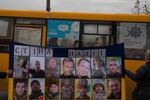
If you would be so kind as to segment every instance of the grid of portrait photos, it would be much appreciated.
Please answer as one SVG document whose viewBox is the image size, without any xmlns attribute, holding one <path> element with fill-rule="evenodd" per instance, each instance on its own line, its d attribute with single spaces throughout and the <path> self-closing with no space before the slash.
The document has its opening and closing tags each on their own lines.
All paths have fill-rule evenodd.
<svg viewBox="0 0 150 100">
<path fill-rule="evenodd" d="M 122 89 L 121 78 L 124 77 L 123 71 L 124 65 L 123 48 L 123 44 L 116 45 L 107 47 L 87 48 L 49 48 L 37 46 L 33 46 L 18 44 L 13 44 L 11 47 L 12 51 L 10 55 L 11 60 L 10 67 L 13 71 L 12 80 L 13 78 L 12 100 L 110 100 L 114 99 L 121 100 L 122 98 Z"/>
</svg>

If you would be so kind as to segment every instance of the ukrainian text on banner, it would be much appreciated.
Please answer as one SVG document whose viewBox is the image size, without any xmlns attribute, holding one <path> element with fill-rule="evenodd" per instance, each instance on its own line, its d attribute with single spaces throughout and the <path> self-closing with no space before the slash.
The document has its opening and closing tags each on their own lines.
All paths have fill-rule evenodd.
<svg viewBox="0 0 150 100">
<path fill-rule="evenodd" d="M 11 81 L 9 93 L 9 99 L 12 100 L 41 100 L 84 100 L 95 100 L 100 99 L 104 100 L 111 99 L 119 99 L 124 100 L 123 93 L 125 93 L 122 84 L 122 78 L 124 78 L 124 48 L 123 44 L 119 44 L 111 46 L 106 47 L 86 48 L 48 48 L 37 46 L 33 46 L 18 44 L 11 45 L 10 64 L 10 69 L 14 70 L 10 77 Z"/>
</svg>

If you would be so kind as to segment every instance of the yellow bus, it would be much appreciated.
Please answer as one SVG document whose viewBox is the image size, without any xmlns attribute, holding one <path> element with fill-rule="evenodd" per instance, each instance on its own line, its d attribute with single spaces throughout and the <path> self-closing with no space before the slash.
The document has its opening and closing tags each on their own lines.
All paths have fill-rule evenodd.
<svg viewBox="0 0 150 100">
<path fill-rule="evenodd" d="M 68 23 L 70 23 L 69 21 L 73 21 L 78 22 L 78 24 L 77 28 L 79 28 L 78 35 L 72 42 L 74 44 L 75 40 L 79 40 L 79 47 L 89 47 L 94 46 L 94 42 L 97 37 L 102 37 L 103 42 L 105 46 L 124 42 L 125 46 L 125 68 L 132 70 L 134 72 L 140 65 L 144 63 L 144 56 L 145 50 L 150 48 L 149 35 L 150 29 L 149 31 L 150 23 L 149 25 L 150 20 L 150 16 L 148 15 L 142 15 L 120 14 L 108 14 L 88 13 L 84 13 L 62 12 L 55 12 L 41 11 L 11 10 L 0 10 L 0 27 L 2 31 L 0 33 L 1 33 L 0 38 L 0 71 L 5 72 L 7 72 L 9 68 L 9 53 L 12 51 L 9 51 L 9 45 L 11 41 L 20 42 L 22 43 L 35 45 L 42 46 L 51 46 L 48 41 L 52 37 L 47 34 L 50 30 L 52 26 L 48 26 L 49 24 L 48 23 L 52 24 L 52 23 L 56 24 L 58 20 L 58 22 L 68 21 Z M 126 78 L 122 78 L 122 100 L 131 100 L 131 93 L 135 86 L 135 83 L 128 78 L 124 77 Z M 1 85 L 0 89 L 5 91 L 9 90 L 8 94 L 12 96 L 10 88 L 12 88 L 12 79 L 8 79 L 8 76 L 7 78 L 4 82 L 2 78 L 1 81 Z M 33 33 L 37 34 L 37 37 L 32 42 L 34 35 Z M 63 44 L 62 46 L 66 47 L 68 46 Z M 9 96 L 9 100 L 11 100 L 12 97 Z M 28 34 L 28 37 L 23 37 L 26 36 L 25 34 Z M 101 32 L 101 29 L 105 29 L 103 30 Z M 64 27 L 66 26 L 62 26 L 60 27 Z M 60 38 L 59 36 L 56 38 Z M 67 37 L 64 38 L 68 39 Z M 136 33 L 138 34 L 133 34 Z M 7 84 L 8 81 L 8 86 Z"/>
</svg>

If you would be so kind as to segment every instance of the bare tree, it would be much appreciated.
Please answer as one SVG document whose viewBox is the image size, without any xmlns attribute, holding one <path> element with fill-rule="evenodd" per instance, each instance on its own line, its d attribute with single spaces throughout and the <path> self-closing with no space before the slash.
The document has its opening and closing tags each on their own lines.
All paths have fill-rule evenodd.
<svg viewBox="0 0 150 100">
<path fill-rule="evenodd" d="M 150 3 L 149 5 L 145 0 L 145 3 L 143 7 L 143 14 L 149 15 L 150 13 L 150 6 L 149 8 Z"/>
<path fill-rule="evenodd" d="M 147 1 L 143 2 L 142 2 L 139 0 L 136 1 L 134 6 L 131 10 L 133 14 L 144 14 L 149 15 L 150 13 L 150 5 Z"/>
</svg>

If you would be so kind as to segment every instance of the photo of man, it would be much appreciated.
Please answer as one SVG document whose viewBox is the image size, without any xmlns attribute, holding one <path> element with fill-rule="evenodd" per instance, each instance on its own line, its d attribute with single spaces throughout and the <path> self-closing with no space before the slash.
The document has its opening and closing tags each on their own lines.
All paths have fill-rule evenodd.
<svg viewBox="0 0 150 100">
<path fill-rule="evenodd" d="M 55 78 L 51 79 L 53 78 L 49 79 L 46 79 L 46 87 L 45 96 L 46 94 L 45 99 L 46 100 L 59 100 L 59 79 L 53 79 Z"/>
<path fill-rule="evenodd" d="M 79 58 L 81 59 L 77 58 L 76 62 L 78 59 L 78 62 L 76 64 L 76 74 L 77 78 L 90 78 L 91 74 L 91 68 L 90 59 L 86 58 Z"/>
<path fill-rule="evenodd" d="M 79 79 L 78 82 L 78 94 L 79 94 L 76 98 L 76 100 L 90 100 L 90 96 L 86 93 L 89 92 L 90 89 L 87 88 L 90 88 L 88 81 L 89 80 L 83 79 Z"/>
<path fill-rule="evenodd" d="M 91 58 L 93 62 L 92 63 L 92 78 L 105 78 L 106 76 L 106 68 L 105 63 L 103 59 L 99 57 L 100 58 L 96 57 L 98 58 Z"/>
<path fill-rule="evenodd" d="M 29 57 L 25 56 L 14 56 L 15 61 L 14 62 L 13 76 L 13 77 L 22 78 L 28 78 L 29 76 L 28 67 L 29 69 Z"/>
<path fill-rule="evenodd" d="M 47 63 L 45 71 L 46 77 L 51 78 L 58 78 L 59 76 L 59 70 L 60 62 L 60 58 L 52 57 L 49 58 L 49 56 L 46 60 L 46 65 Z"/>
<path fill-rule="evenodd" d="M 13 96 L 13 100 L 27 100 L 27 86 L 28 82 L 27 79 L 14 79 L 14 83 L 13 88 L 14 89 Z"/>
<path fill-rule="evenodd" d="M 29 100 L 44 100 L 44 95 L 43 91 L 45 90 L 43 90 L 44 86 L 43 87 L 44 84 L 42 83 L 44 83 L 42 79 L 30 79 L 30 91 Z"/>
<path fill-rule="evenodd" d="M 30 60 L 30 67 L 29 72 L 31 77 L 34 78 L 45 78 L 45 70 L 44 72 L 45 68 L 45 58 L 43 57 L 31 57 Z"/>
<path fill-rule="evenodd" d="M 74 86 L 74 79 L 62 79 L 61 82 L 61 100 L 74 100 L 74 89 L 75 91 Z"/>
<path fill-rule="evenodd" d="M 99 79 L 95 79 L 91 82 L 93 82 L 93 93 L 92 97 L 93 95 L 93 100 L 106 100 L 106 95 L 105 84 L 106 84 L 105 80 L 100 79 L 102 80 Z"/>
<path fill-rule="evenodd" d="M 73 58 L 63 58 L 62 61 L 62 72 L 63 72 L 61 76 L 61 78 L 73 78 L 74 76 L 73 69 L 74 71 L 74 62 Z"/>
<path fill-rule="evenodd" d="M 121 99 L 121 80 L 119 79 L 110 79 L 107 81 L 108 85 L 108 90 L 107 99 Z"/>
<path fill-rule="evenodd" d="M 119 57 L 107 57 L 107 78 L 120 78 L 121 76 L 121 58 Z"/>
</svg>

